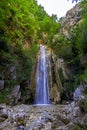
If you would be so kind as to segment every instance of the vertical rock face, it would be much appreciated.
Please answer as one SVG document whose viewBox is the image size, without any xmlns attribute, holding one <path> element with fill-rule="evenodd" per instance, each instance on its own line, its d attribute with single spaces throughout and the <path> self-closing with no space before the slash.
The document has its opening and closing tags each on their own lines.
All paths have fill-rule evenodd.
<svg viewBox="0 0 87 130">
<path fill-rule="evenodd" d="M 33 104 L 35 99 L 36 86 L 36 82 L 37 70 L 38 59 L 38 55 L 35 63 L 32 68 L 31 75 L 30 87 L 32 98 L 33 103 L 32 101 Z"/>
<path fill-rule="evenodd" d="M 52 60 L 51 58 L 51 68 L 52 72 L 51 70 L 52 76 L 52 84 L 50 93 L 50 97 L 53 103 L 59 103 L 60 101 L 60 96 L 62 92 L 62 86 L 61 82 L 58 71 L 58 66 L 56 57 L 52 52 L 51 56 Z"/>
<path fill-rule="evenodd" d="M 78 3 L 76 6 L 67 12 L 66 16 L 62 19 L 62 23 L 61 30 L 60 32 L 64 34 L 65 36 L 69 38 L 70 36 L 69 32 L 71 29 L 73 27 L 80 22 L 81 18 L 80 11 L 81 13 L 81 9 Z"/>
</svg>

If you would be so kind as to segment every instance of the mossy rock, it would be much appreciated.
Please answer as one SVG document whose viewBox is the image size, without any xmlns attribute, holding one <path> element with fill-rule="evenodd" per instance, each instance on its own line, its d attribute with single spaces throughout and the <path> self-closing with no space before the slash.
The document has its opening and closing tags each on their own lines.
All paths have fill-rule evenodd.
<svg viewBox="0 0 87 130">
<path fill-rule="evenodd" d="M 78 125 L 74 125 L 72 128 L 72 130 L 81 130 L 81 129 Z"/>
<path fill-rule="evenodd" d="M 79 101 L 79 106 L 82 112 L 86 112 L 87 114 L 87 95 L 85 96 L 84 97 L 84 98 Z"/>
</svg>

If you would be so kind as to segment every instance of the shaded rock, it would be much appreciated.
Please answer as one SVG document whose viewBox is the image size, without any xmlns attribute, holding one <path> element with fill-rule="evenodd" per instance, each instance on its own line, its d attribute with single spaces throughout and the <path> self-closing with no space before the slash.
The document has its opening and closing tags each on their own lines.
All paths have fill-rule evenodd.
<svg viewBox="0 0 87 130">
<path fill-rule="evenodd" d="M 19 93 L 20 89 L 20 85 L 15 85 L 13 90 L 11 94 L 13 94 L 11 95 L 17 97 Z"/>
<path fill-rule="evenodd" d="M 20 85 L 15 85 L 13 90 L 9 96 L 8 98 L 10 99 L 10 104 L 17 104 L 19 100 L 21 97 Z"/>
<path fill-rule="evenodd" d="M 4 89 L 4 80 L 0 80 L 0 90 Z"/>
<path fill-rule="evenodd" d="M 87 54 L 86 54 L 82 56 L 81 60 L 81 64 L 83 67 L 87 67 Z"/>
<path fill-rule="evenodd" d="M 80 85 L 80 87 L 76 89 L 73 95 L 74 102 L 75 100 L 77 102 L 79 106 L 81 111 L 86 112 L 87 112 L 87 85 Z"/>
<path fill-rule="evenodd" d="M 79 125 L 81 127 L 86 127 L 87 129 L 87 112 L 85 115 L 81 115 L 75 119 L 74 118 L 74 123 Z"/>
<path fill-rule="evenodd" d="M 47 122 L 44 126 L 44 129 L 42 130 L 51 130 L 51 124 L 52 126 L 51 122 Z"/>
<path fill-rule="evenodd" d="M 60 64 L 57 64 L 57 59 L 56 54 L 55 56 L 52 52 L 52 58 L 51 65 L 51 69 L 52 81 L 52 85 L 50 89 L 50 98 L 52 101 L 52 102 L 56 104 L 57 103 L 59 103 L 60 99 L 60 94 L 61 94 L 63 89 L 62 86 L 61 82 L 58 71 L 58 65 Z"/>
<path fill-rule="evenodd" d="M 25 130 L 24 126 L 20 125 L 21 126 L 18 126 L 16 130 Z"/>
<path fill-rule="evenodd" d="M 0 110 L 0 116 L 6 118 L 8 118 L 8 110 L 4 108 L 5 109 Z"/>
<path fill-rule="evenodd" d="M 52 124 L 52 129 L 58 128 L 62 126 L 66 126 L 65 125 L 61 120 L 56 119 Z"/>
<path fill-rule="evenodd" d="M 54 71 L 52 75 L 53 77 L 53 82 L 57 84 L 58 91 L 61 93 L 62 91 L 62 86 L 61 81 L 59 76 L 58 69 L 57 59 L 56 55 L 52 54 L 53 66 L 53 71 Z M 54 78 L 55 78 L 55 79 L 54 80 Z"/>
<path fill-rule="evenodd" d="M 14 64 L 16 65 L 11 66 L 9 71 L 10 73 L 10 75 L 13 80 L 17 80 L 17 63 Z"/>
<path fill-rule="evenodd" d="M 87 85 L 84 85 L 84 87 L 82 91 L 84 94 L 87 94 Z"/>
<path fill-rule="evenodd" d="M 79 108 L 80 106 L 81 111 L 86 112 L 87 112 L 87 96 L 84 96 L 80 98 L 78 102 Z"/>
<path fill-rule="evenodd" d="M 32 97 L 32 104 L 34 102 L 36 89 L 36 80 L 37 68 L 37 56 L 36 59 L 35 63 L 32 68 L 31 75 L 30 86 L 29 90 L 30 89 Z"/>
<path fill-rule="evenodd" d="M 17 125 L 21 126 L 19 125 L 25 125 L 25 114 L 23 113 L 19 113 L 18 115 L 17 113 L 16 120 Z"/>
<path fill-rule="evenodd" d="M 8 117 L 9 112 L 7 108 L 5 107 L 7 106 L 0 106 L 0 122 L 4 122 Z"/>
</svg>

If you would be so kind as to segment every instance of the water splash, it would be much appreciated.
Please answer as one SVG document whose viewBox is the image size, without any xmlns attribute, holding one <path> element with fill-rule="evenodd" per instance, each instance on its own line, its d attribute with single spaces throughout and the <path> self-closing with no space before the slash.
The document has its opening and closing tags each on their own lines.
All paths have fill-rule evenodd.
<svg viewBox="0 0 87 130">
<path fill-rule="evenodd" d="M 38 104 L 36 105 L 41 104 L 49 104 L 49 93 L 48 78 L 47 65 L 46 61 L 47 63 L 46 56 L 46 50 L 45 46 L 41 45 L 40 44 L 40 49 L 38 62 L 37 69 L 37 80 L 36 89 L 35 104 Z"/>
</svg>

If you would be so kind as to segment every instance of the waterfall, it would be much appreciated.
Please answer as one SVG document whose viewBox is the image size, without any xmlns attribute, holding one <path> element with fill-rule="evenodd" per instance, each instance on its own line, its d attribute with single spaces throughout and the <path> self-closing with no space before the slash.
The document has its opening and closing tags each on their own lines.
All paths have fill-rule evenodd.
<svg viewBox="0 0 87 130">
<path fill-rule="evenodd" d="M 36 91 L 35 100 L 35 104 L 49 104 L 49 93 L 48 78 L 47 65 L 46 61 L 47 63 L 46 54 L 46 47 L 42 45 L 40 45 L 39 58 L 38 59 L 37 72 Z"/>
</svg>

